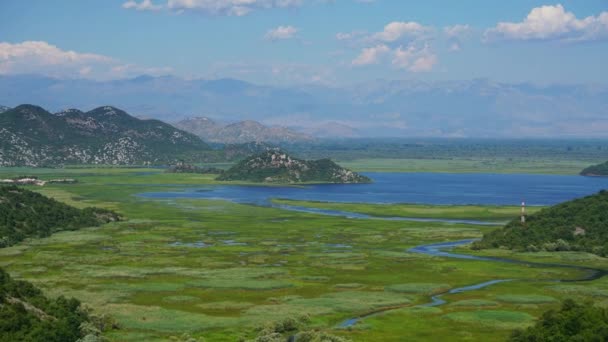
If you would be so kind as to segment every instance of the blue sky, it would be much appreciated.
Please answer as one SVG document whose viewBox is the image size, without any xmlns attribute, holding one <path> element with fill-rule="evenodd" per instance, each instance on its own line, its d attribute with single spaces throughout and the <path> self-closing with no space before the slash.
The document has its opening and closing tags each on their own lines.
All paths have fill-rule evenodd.
<svg viewBox="0 0 608 342">
<path fill-rule="evenodd" d="M 506 82 L 565 83 L 605 83 L 608 78 L 608 0 L 585 0 L 553 2 L 533 1 L 500 1 L 302 0 L 251 0 L 244 5 L 242 0 L 117 0 L 91 1 L 3 0 L 0 4 L 0 74 L 36 73 L 62 78 L 113 79 L 148 74 L 159 75 L 168 74 L 191 78 L 213 78 L 230 77 L 266 84 L 294 84 L 309 83 L 348 84 L 379 79 L 460 80 L 483 78 Z"/>
</svg>

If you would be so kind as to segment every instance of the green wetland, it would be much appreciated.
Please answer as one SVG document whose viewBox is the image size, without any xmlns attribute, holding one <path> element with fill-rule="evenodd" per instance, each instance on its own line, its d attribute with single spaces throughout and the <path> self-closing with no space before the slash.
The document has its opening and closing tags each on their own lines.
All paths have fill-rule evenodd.
<svg viewBox="0 0 608 342">
<path fill-rule="evenodd" d="M 123 216 L 124 220 L 93 228 L 57 233 L 47 238 L 26 240 L 12 247 L 0 249 L 0 265 L 16 278 L 33 282 L 51 296 L 64 295 L 77 298 L 97 312 L 111 314 L 121 327 L 108 333 L 108 339 L 119 341 L 163 341 L 185 334 L 208 341 L 235 341 L 255 338 L 259 326 L 288 317 L 311 316 L 306 329 L 316 329 L 357 341 L 391 341 L 414 340 L 475 341 L 502 340 L 508 337 L 513 329 L 531 326 L 547 309 L 558 308 L 562 299 L 591 300 L 599 306 L 608 306 L 608 276 L 586 281 L 555 281 L 585 279 L 591 271 L 573 267 L 539 266 L 534 263 L 562 264 L 607 270 L 608 260 L 595 255 L 579 252 L 558 252 L 520 253 L 504 250 L 472 251 L 465 245 L 455 247 L 452 252 L 485 257 L 493 256 L 524 261 L 515 263 L 436 256 L 409 250 L 417 246 L 452 241 L 477 239 L 498 226 L 430 221 L 425 222 L 351 218 L 285 210 L 281 208 L 241 204 L 215 199 L 181 198 L 146 198 L 137 195 L 145 192 L 182 191 L 197 186 L 216 184 L 213 175 L 187 174 L 165 174 L 153 169 L 102 168 L 53 170 L 23 169 L 1 169 L 1 178 L 29 173 L 44 178 L 74 177 L 79 184 L 57 184 L 28 188 L 80 208 L 92 206 L 114 210 Z M 430 205 L 318 203 L 275 199 L 284 204 L 340 210 L 378 216 L 397 216 L 439 219 L 463 219 L 501 222 L 517 217 L 520 208 L 504 206 L 434 206 Z M 510 279 L 475 290 L 452 293 L 448 291 L 499 279 Z M 425 306 L 437 294 L 446 302 L 441 305 Z M 345 320 L 367 316 L 353 325 L 343 326 Z"/>
</svg>

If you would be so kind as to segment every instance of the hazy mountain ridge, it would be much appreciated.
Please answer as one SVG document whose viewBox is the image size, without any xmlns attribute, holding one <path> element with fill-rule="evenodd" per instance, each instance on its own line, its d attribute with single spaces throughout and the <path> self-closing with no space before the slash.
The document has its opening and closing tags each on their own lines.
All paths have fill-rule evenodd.
<svg viewBox="0 0 608 342">
<path fill-rule="evenodd" d="M 25 102 L 33 102 L 57 110 L 68 107 L 91 108 L 107 103 L 113 103 L 137 115 L 152 117 L 172 122 L 184 118 L 187 113 L 202 113 L 228 121 L 241 120 L 253 120 L 285 127 L 300 127 L 302 132 L 324 123 L 335 121 L 353 128 L 362 136 L 422 136 L 471 137 L 608 136 L 608 85 L 536 85 L 527 83 L 511 84 L 483 80 L 426 82 L 418 81 L 392 81 L 380 80 L 344 87 L 331 87 L 316 85 L 289 87 L 264 86 L 232 79 L 206 80 L 186 80 L 172 76 L 158 77 L 143 76 L 132 79 L 99 82 L 88 80 L 60 80 L 38 76 L 21 75 L 17 76 L 0 76 L 0 103 L 10 106 Z"/>
<path fill-rule="evenodd" d="M 105 106 L 86 112 L 75 109 L 67 110 L 52 114 L 40 107 L 31 105 L 21 105 L 15 108 L 0 114 L 0 166 L 48 166 L 66 164 L 112 164 L 116 165 L 158 163 L 167 162 L 185 154 L 209 150 L 209 146 L 197 137 L 157 120 L 140 120 L 115 107 Z"/>
<path fill-rule="evenodd" d="M 250 120 L 237 122 L 226 125 L 222 125 L 209 118 L 203 117 L 194 117 L 177 122 L 172 125 L 185 131 L 195 134 L 205 141 L 221 143 L 234 144 L 252 142 L 272 142 L 277 143 L 286 142 L 291 143 L 312 141 L 313 137 L 294 131 L 284 127 L 274 126 L 268 127 L 256 121 Z"/>
</svg>

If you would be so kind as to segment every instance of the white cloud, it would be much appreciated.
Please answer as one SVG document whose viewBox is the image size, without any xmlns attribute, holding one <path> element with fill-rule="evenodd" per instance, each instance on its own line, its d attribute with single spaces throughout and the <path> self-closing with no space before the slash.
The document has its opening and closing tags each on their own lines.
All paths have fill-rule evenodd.
<svg viewBox="0 0 608 342">
<path fill-rule="evenodd" d="M 303 4 L 305 0 L 167 0 L 166 8 L 177 12 L 190 11 L 195 11 L 211 15 L 244 16 L 257 9 L 282 8 L 296 7 Z"/>
<path fill-rule="evenodd" d="M 364 48 L 358 56 L 352 61 L 352 65 L 357 66 L 361 66 L 379 63 L 379 59 L 384 56 L 390 53 L 391 49 L 387 46 L 382 44 L 372 47 Z"/>
<path fill-rule="evenodd" d="M 402 38 L 408 38 L 412 39 L 419 38 L 428 33 L 432 31 L 431 27 L 424 26 L 416 22 L 391 22 L 384 27 L 383 31 L 377 33 L 372 36 L 372 38 L 380 41 L 387 42 L 394 42 Z"/>
<path fill-rule="evenodd" d="M 264 39 L 273 41 L 291 39 L 295 37 L 299 30 L 295 27 L 291 26 L 280 26 L 270 30 L 264 35 Z"/>
<path fill-rule="evenodd" d="M 467 39 L 470 35 L 473 29 L 468 25 L 464 24 L 456 24 L 458 25 L 448 26 L 444 27 L 443 32 L 447 39 L 447 42 L 449 46 L 448 49 L 449 51 L 454 52 L 460 51 L 463 41 Z"/>
<path fill-rule="evenodd" d="M 411 44 L 406 48 L 400 47 L 395 49 L 392 63 L 395 67 L 408 70 L 412 72 L 425 72 L 432 71 L 433 67 L 438 61 L 436 54 L 433 53 L 428 45 L 421 48 L 419 48 L 412 44 Z"/>
<path fill-rule="evenodd" d="M 147 10 L 152 11 L 156 11 L 162 9 L 162 7 L 163 6 L 154 4 L 151 0 L 142 0 L 142 1 L 138 3 L 139 2 L 132 0 L 130 0 L 122 4 L 122 7 L 126 9 L 134 9 L 140 11 L 145 11 Z"/>
<path fill-rule="evenodd" d="M 444 27 L 444 31 L 445 35 L 449 38 L 461 38 L 465 37 L 469 35 L 472 29 L 468 24 L 456 24 L 458 25 L 448 26 Z"/>
<path fill-rule="evenodd" d="M 485 41 L 500 40 L 552 40 L 575 41 L 588 41 L 608 38 L 608 12 L 602 12 L 596 16 L 589 16 L 580 20 L 571 12 L 567 12 L 561 4 L 550 5 L 533 8 L 527 16 L 522 22 L 500 22 L 493 28 L 486 30 L 484 37 Z"/>
<path fill-rule="evenodd" d="M 60 78 L 116 79 L 143 74 L 159 75 L 171 72 L 171 68 L 146 68 L 131 64 L 126 64 L 107 56 L 89 53 L 81 53 L 62 49 L 43 41 L 27 41 L 14 44 L 0 41 L 0 74 L 38 74 Z"/>
</svg>

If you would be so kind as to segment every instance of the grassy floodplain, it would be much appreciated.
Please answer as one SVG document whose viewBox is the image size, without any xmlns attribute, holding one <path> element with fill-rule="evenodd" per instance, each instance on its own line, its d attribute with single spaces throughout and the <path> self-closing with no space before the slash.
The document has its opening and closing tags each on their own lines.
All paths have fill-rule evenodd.
<svg viewBox="0 0 608 342">
<path fill-rule="evenodd" d="M 117 341 L 162 341 L 185 333 L 211 341 L 233 341 L 255 337 L 257 327 L 271 321 L 306 313 L 312 316 L 309 326 L 359 341 L 437 340 L 456 341 L 505 339 L 513 328 L 529 326 L 546 309 L 558 307 L 562 298 L 592 299 L 601 305 L 608 305 L 608 278 L 589 282 L 555 283 L 553 279 L 579 278 L 583 272 L 574 269 L 555 267 L 546 268 L 494 262 L 440 258 L 407 252 L 410 247 L 428 243 L 475 238 L 494 227 L 441 223 L 348 219 L 237 204 L 219 200 L 153 200 L 135 196 L 145 191 L 178 190 L 216 183 L 213 175 L 165 174 L 156 169 L 93 168 L 89 169 L 1 169 L 0 178 L 26 174 L 52 178 L 75 177 L 80 183 L 29 188 L 77 207 L 96 206 L 115 210 L 125 217 L 125 221 L 77 231 L 59 233 L 45 239 L 31 239 L 12 247 L 0 249 L 0 264 L 15 277 L 32 281 L 50 295 L 75 296 L 98 312 L 114 315 L 123 328 L 111 332 L 108 337 Z M 327 203 L 326 206 L 350 206 L 341 209 L 380 216 L 406 212 L 405 216 L 503 220 L 517 213 L 517 208 L 474 207 L 439 207 L 396 205 L 382 207 Z M 606 259 L 583 253 L 552 253 L 532 254 L 495 250 L 483 254 L 601 267 L 608 266 Z M 431 294 L 496 279 L 514 279 L 479 290 L 443 296 L 446 305 L 432 308 L 416 307 L 429 301 Z M 387 307 L 396 309 L 364 319 L 348 330 L 337 327 L 342 321 Z"/>
<path fill-rule="evenodd" d="M 379 158 L 358 159 L 341 161 L 340 165 L 359 172 L 433 172 L 456 173 L 515 173 L 538 174 L 553 174 L 574 175 L 579 173 L 597 159 L 578 160 L 574 159 L 549 159 L 540 157 L 534 158 L 468 158 L 459 157 L 449 159 L 445 158 L 431 159 L 413 159 L 407 158 L 403 159 Z"/>
<path fill-rule="evenodd" d="M 481 220 L 491 222 L 500 222 L 510 220 L 517 216 L 520 209 L 518 206 L 486 206 L 464 205 L 431 205 L 409 204 L 391 204 L 345 203 L 337 203 L 314 201 L 306 201 L 283 199 L 272 199 L 273 203 L 284 205 L 311 208 L 315 208 L 360 213 L 378 217 L 404 217 L 434 219 L 477 220 Z M 536 207 L 527 207 L 527 213 L 532 214 L 544 208 L 536 205 Z"/>
</svg>

